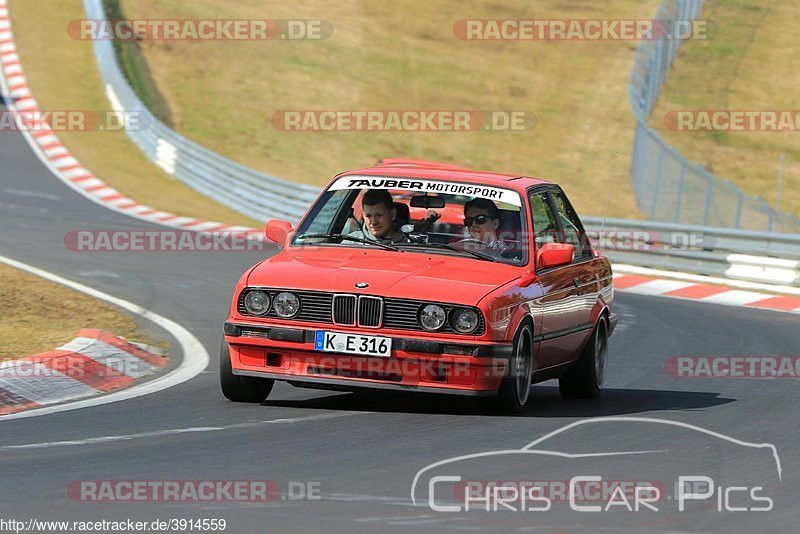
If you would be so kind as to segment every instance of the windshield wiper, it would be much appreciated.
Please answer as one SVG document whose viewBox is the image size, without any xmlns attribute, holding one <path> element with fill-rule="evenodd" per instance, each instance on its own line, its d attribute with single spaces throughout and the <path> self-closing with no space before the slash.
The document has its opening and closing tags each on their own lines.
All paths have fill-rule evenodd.
<svg viewBox="0 0 800 534">
<path fill-rule="evenodd" d="M 401 246 L 406 246 L 427 247 L 444 249 L 462 253 L 466 253 L 483 260 L 487 261 L 496 262 L 496 258 L 488 254 L 462 248 L 455 247 L 449 244 L 435 243 L 402 243 Z"/>
<path fill-rule="evenodd" d="M 398 251 L 400 250 L 395 246 L 380 242 L 357 237 L 348 235 L 331 233 L 332 234 L 302 234 L 295 239 L 316 238 L 327 238 L 333 240 L 337 240 L 341 241 L 344 240 L 373 245 L 378 246 L 387 250 Z"/>
</svg>

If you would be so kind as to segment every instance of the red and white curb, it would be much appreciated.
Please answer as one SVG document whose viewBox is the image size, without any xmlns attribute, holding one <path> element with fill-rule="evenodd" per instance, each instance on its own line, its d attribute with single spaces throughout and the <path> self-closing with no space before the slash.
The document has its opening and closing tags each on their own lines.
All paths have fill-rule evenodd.
<svg viewBox="0 0 800 534">
<path fill-rule="evenodd" d="M 4 415 L 87 397 L 129 386 L 138 379 L 151 374 L 166 366 L 167 361 L 152 348 L 131 343 L 120 337 L 95 329 L 82 329 L 75 339 L 57 349 L 32 356 L 0 362 L 0 415 Z"/>
<path fill-rule="evenodd" d="M 179 229 L 209 233 L 246 234 L 257 239 L 260 231 L 244 226 L 238 226 L 180 216 L 143 205 L 128 197 L 108 185 L 83 166 L 60 141 L 56 133 L 46 123 L 32 132 L 21 132 L 42 161 L 59 178 L 68 185 L 91 200 L 115 211 L 143 220 Z M 8 97 L 7 106 L 14 112 L 43 113 L 32 94 L 25 77 L 15 43 L 6 0 L 0 0 L 0 79 L 4 92 Z"/>
<path fill-rule="evenodd" d="M 800 313 L 800 297 L 781 295 L 774 295 L 735 288 L 723 285 L 715 285 L 693 281 L 669 279 L 639 274 L 630 274 L 614 273 L 614 287 L 616 291 L 646 295 L 667 297 L 692 300 L 709 303 L 762 309 L 795 313 Z"/>
</svg>

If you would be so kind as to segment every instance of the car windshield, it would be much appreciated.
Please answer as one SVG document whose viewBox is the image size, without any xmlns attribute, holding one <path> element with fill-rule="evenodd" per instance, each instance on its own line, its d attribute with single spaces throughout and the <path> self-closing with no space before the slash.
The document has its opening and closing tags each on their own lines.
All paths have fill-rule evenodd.
<svg viewBox="0 0 800 534">
<path fill-rule="evenodd" d="M 320 245 L 342 247 L 379 247 L 397 252 L 455 255 L 471 258 L 477 261 L 489 261 L 520 265 L 526 264 L 528 259 L 524 210 L 520 195 L 512 190 L 487 185 L 425 179 L 366 176 L 346 176 L 335 181 L 314 205 L 298 229 L 292 241 L 293 245 Z"/>
</svg>

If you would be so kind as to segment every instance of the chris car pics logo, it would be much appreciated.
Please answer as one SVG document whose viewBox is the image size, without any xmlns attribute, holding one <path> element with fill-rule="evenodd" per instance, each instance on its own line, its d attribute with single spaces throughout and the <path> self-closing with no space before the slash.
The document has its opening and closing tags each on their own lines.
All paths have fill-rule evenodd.
<svg viewBox="0 0 800 534">
<path fill-rule="evenodd" d="M 753 512 L 769 512 L 776 506 L 773 497 L 776 487 L 782 483 L 782 469 L 776 447 L 769 443 L 752 443 L 683 422 L 641 417 L 599 417 L 575 422 L 558 429 L 518 449 L 486 451 L 449 458 L 428 465 L 416 473 L 411 486 L 411 498 L 414 505 L 425 506 L 438 513 L 479 512 L 546 512 L 559 509 L 579 513 L 631 513 L 686 512 L 711 509 L 718 513 L 746 511 Z M 719 458 L 713 454 L 725 454 L 729 448 L 738 459 L 751 455 L 748 465 L 757 468 L 726 473 L 718 472 Z M 621 425 L 633 425 L 624 432 L 617 428 L 599 433 L 581 434 L 597 429 L 597 425 Z M 592 438 L 599 435 L 618 448 L 595 452 L 591 447 L 608 448 L 595 443 Z M 664 443 L 655 448 L 629 446 L 638 443 L 653 443 L 653 436 L 663 436 Z M 695 457 L 686 450 L 699 450 L 712 454 L 709 458 Z M 579 448 L 581 452 L 564 452 L 565 449 Z M 548 476 L 557 473 L 557 480 Z"/>
</svg>

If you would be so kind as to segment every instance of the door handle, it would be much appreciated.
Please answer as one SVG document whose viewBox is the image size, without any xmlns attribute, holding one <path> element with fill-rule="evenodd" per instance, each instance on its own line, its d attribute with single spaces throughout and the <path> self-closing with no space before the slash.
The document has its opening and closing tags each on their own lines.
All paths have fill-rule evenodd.
<svg viewBox="0 0 800 534">
<path fill-rule="evenodd" d="M 581 285 L 581 282 L 579 278 L 573 278 L 572 281 L 574 286 L 577 288 Z"/>
</svg>

